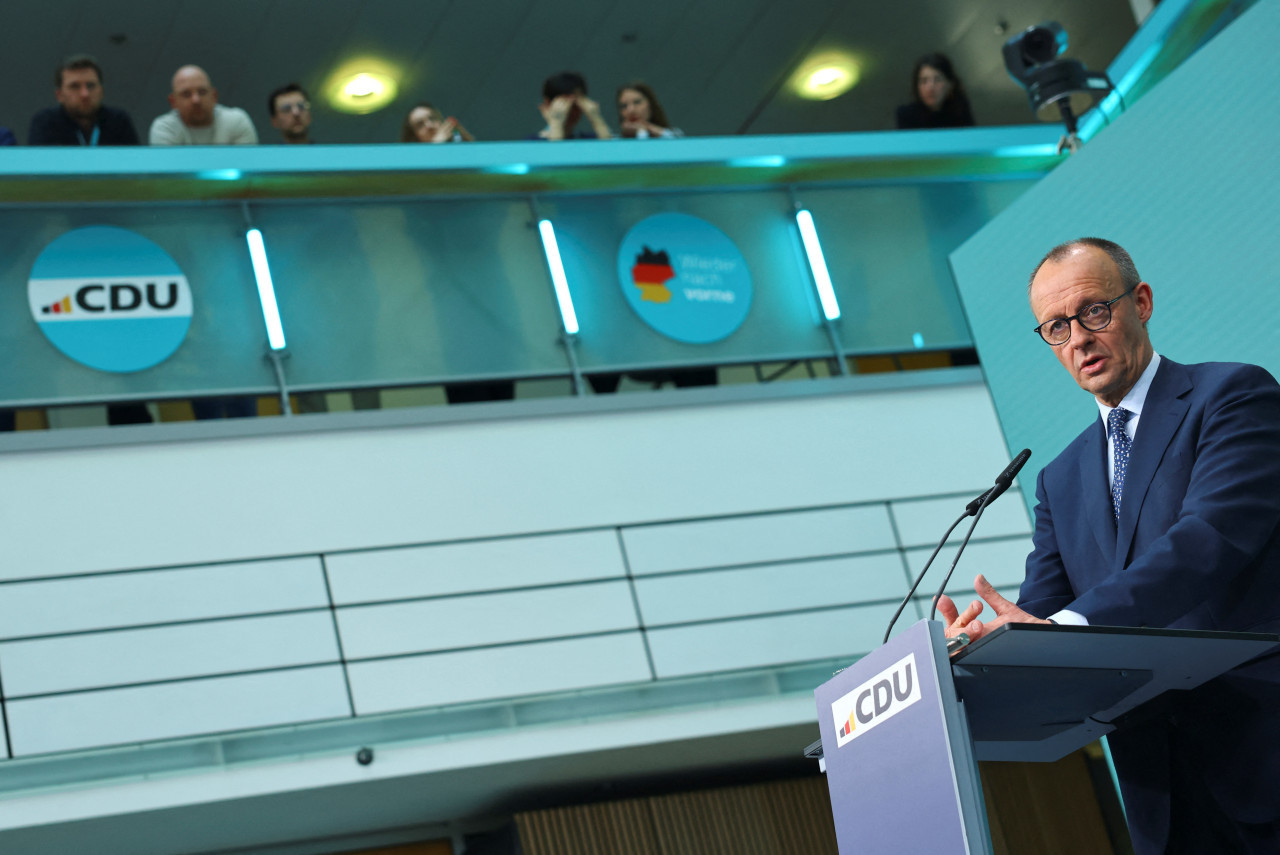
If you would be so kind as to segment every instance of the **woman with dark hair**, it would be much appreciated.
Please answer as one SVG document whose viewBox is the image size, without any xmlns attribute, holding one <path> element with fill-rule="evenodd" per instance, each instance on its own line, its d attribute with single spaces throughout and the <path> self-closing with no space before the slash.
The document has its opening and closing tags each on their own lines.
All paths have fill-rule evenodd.
<svg viewBox="0 0 1280 855">
<path fill-rule="evenodd" d="M 896 121 L 898 129 L 917 129 L 973 126 L 975 122 L 962 83 L 956 74 L 949 58 L 942 54 L 934 52 L 921 57 L 915 64 L 912 74 L 912 101 L 897 108 Z"/>
<path fill-rule="evenodd" d="M 647 84 L 640 81 L 634 81 L 624 85 L 618 89 L 616 98 L 622 137 L 638 139 L 661 138 L 674 138 L 684 136 L 678 128 L 672 127 L 653 89 Z"/>
<path fill-rule="evenodd" d="M 474 141 L 474 137 L 453 117 L 445 118 L 430 102 L 419 102 L 407 113 L 401 127 L 400 142 L 416 142 L 437 143 L 457 141 Z"/>
</svg>

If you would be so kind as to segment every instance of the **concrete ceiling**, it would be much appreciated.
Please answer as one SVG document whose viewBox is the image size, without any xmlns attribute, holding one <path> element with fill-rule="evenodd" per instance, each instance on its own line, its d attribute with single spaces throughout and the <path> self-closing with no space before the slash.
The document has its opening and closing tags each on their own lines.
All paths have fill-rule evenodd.
<svg viewBox="0 0 1280 855">
<path fill-rule="evenodd" d="M 172 72 L 187 62 L 207 69 L 224 103 L 248 109 L 264 141 L 275 140 L 264 105 L 270 89 L 296 79 L 313 94 L 316 141 L 336 143 L 394 142 L 404 113 L 418 100 L 429 100 L 460 119 L 481 140 L 521 139 L 543 127 L 537 108 L 542 78 L 564 68 L 583 72 L 614 127 L 613 90 L 630 79 L 643 78 L 656 88 L 672 121 L 691 135 L 840 132 L 891 129 L 894 106 L 906 100 L 914 57 L 932 49 L 949 53 L 969 89 L 976 116 L 982 124 L 1023 124 L 1032 120 L 1024 95 L 1004 71 L 999 48 L 1008 35 L 1042 20 L 1059 20 L 1071 35 L 1068 55 L 1103 69 L 1136 30 L 1129 0 L 900 0 L 894 3 L 842 0 L 655 0 L 642 4 L 605 0 L 228 0 L 217 3 L 189 0 L 7 0 L 0 30 L 0 124 L 10 126 L 23 144 L 31 114 L 54 103 L 52 72 L 64 55 L 93 53 L 104 67 L 106 103 L 128 109 L 143 137 L 152 119 L 166 110 Z M 374 56 L 402 69 L 400 95 L 390 107 L 365 117 L 336 113 L 319 97 L 324 82 L 339 65 L 361 55 Z M 786 82 L 805 58 L 828 49 L 851 53 L 861 65 L 862 82 L 842 97 L 826 102 L 804 101 L 787 89 Z"/>
</svg>

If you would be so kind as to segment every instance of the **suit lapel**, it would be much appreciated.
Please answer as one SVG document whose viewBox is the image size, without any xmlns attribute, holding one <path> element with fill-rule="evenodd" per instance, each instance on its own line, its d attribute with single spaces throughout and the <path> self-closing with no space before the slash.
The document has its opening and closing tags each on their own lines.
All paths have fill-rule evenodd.
<svg viewBox="0 0 1280 855">
<path fill-rule="evenodd" d="M 1084 498 L 1084 514 L 1087 526 L 1095 538 L 1102 556 L 1114 555 L 1116 546 L 1116 529 L 1108 479 L 1107 460 L 1108 448 L 1104 425 L 1099 417 L 1088 431 L 1079 457 L 1081 493 Z"/>
<path fill-rule="evenodd" d="M 1174 435 L 1189 409 L 1185 394 L 1193 387 L 1184 366 L 1162 357 L 1142 410 L 1132 447 L 1124 484 L 1115 550 L 1115 568 L 1120 569 L 1125 566 L 1142 506 L 1157 469 Z"/>
</svg>

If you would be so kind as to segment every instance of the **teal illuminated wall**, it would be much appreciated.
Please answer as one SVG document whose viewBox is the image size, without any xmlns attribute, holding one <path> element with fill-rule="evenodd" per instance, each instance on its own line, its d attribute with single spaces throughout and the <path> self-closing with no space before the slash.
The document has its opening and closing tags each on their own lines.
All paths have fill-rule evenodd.
<svg viewBox="0 0 1280 855">
<path fill-rule="evenodd" d="M 950 257 L 960 292 L 1009 446 L 1032 448 L 1036 456 L 1023 474 L 1024 485 L 1098 414 L 1090 398 L 1081 392 L 1032 330 L 1034 322 L 1025 298 L 1028 273 L 1051 246 L 1086 234 L 1113 239 L 1126 247 L 1155 292 L 1155 312 L 1149 328 L 1157 351 L 1177 361 L 1253 361 L 1280 375 L 1276 320 L 1280 315 L 1280 244 L 1275 235 L 1280 216 L 1280 170 L 1276 162 L 1280 118 L 1270 95 L 1280 90 L 1280 68 L 1271 59 L 1273 35 L 1280 31 L 1280 0 L 1264 0 L 1251 9 L 1061 166 L 1010 206 Z"/>
</svg>

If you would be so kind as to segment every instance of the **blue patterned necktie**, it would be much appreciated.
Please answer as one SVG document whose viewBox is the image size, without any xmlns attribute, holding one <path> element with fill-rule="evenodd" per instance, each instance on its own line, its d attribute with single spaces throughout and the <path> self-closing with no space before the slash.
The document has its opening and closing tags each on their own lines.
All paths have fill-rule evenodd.
<svg viewBox="0 0 1280 855">
<path fill-rule="evenodd" d="M 1118 406 L 1109 413 L 1107 424 L 1114 451 L 1114 465 L 1112 489 L 1112 498 L 1115 517 L 1119 519 L 1123 486 L 1131 449 L 1131 441 L 1125 429 L 1126 423 L 1133 413 Z"/>
</svg>

